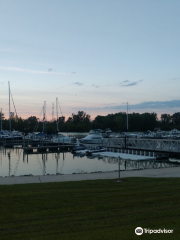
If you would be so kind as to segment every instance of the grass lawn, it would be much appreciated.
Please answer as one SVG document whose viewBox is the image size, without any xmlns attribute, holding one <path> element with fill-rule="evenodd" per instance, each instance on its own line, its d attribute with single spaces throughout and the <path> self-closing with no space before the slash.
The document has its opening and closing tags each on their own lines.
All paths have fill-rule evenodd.
<svg viewBox="0 0 180 240">
<path fill-rule="evenodd" d="M 121 240 L 125 239 L 129 240 L 134 239 L 180 239 L 180 178 L 124 178 L 122 183 L 118 183 L 114 180 L 81 181 L 77 182 L 51 183 L 0 186 L 0 240 L 8 239 L 17 240 L 40 240 L 52 240 L 74 240 L 78 239 L 83 240 Z M 144 234 L 138 237 L 135 233 L 135 227 L 154 229 L 174 229 L 173 234 Z"/>
</svg>

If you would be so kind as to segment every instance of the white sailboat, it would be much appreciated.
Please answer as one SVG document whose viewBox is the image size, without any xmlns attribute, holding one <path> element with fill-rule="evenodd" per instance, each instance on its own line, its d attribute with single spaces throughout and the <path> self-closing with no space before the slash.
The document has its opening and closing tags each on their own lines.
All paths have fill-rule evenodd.
<svg viewBox="0 0 180 240">
<path fill-rule="evenodd" d="M 56 98 L 56 107 L 57 121 L 56 119 L 57 131 L 59 133 L 50 140 L 54 143 L 67 144 L 73 144 L 75 140 L 75 138 L 70 136 L 66 136 L 59 132 L 58 116 L 58 98 Z"/>
<path fill-rule="evenodd" d="M 14 131 L 11 131 L 11 113 L 10 98 L 11 93 L 10 88 L 10 82 L 8 82 L 9 96 L 9 131 L 2 130 L 2 126 L 1 124 L 0 138 L 0 142 L 19 140 L 22 139 L 22 134 L 20 132 L 16 131 L 12 130 Z M 1 122 L 2 120 L 2 108 L 1 110 Z"/>
</svg>

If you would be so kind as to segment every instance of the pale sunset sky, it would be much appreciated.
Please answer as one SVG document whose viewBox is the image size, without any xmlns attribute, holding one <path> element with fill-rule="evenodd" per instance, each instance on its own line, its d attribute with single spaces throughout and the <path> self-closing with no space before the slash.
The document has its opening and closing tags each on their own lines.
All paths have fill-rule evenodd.
<svg viewBox="0 0 180 240">
<path fill-rule="evenodd" d="M 168 113 L 172 114 L 180 111 L 180 13 L 180 0 L 175 0 L 0 0 L 0 108 L 7 118 L 9 101 L 8 82 L 10 82 L 11 91 L 18 116 L 24 118 L 32 116 L 39 117 L 45 100 L 48 121 L 52 119 L 52 104 L 58 99 L 63 114 L 66 118 L 79 111 L 84 111 L 92 117 L 125 111 L 127 101 L 130 107 L 129 112 L 155 112 L 159 114 Z M 11 100 L 11 112 L 15 111 Z M 54 106 L 54 116 L 57 110 Z"/>
</svg>

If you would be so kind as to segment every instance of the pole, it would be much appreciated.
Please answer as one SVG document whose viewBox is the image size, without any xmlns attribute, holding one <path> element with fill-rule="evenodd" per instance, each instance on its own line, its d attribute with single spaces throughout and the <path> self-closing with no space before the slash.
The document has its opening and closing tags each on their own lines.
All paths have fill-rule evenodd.
<svg viewBox="0 0 180 240">
<path fill-rule="evenodd" d="M 56 98 L 56 106 L 57 120 L 57 133 L 59 131 L 58 124 L 58 98 Z"/>
<path fill-rule="evenodd" d="M 52 103 L 52 121 L 54 121 L 54 103 Z"/>
<path fill-rule="evenodd" d="M 118 182 L 122 182 L 120 178 L 120 157 L 118 157 L 119 165 L 119 177 L 117 181 Z"/>
<path fill-rule="evenodd" d="M 44 101 L 44 133 L 46 130 L 46 101 Z"/>
<path fill-rule="evenodd" d="M 127 103 L 127 132 L 128 130 L 128 101 Z"/>
<path fill-rule="evenodd" d="M 9 130 L 11 134 L 11 118 L 10 105 L 10 82 L 8 82 L 9 88 Z"/>
<path fill-rule="evenodd" d="M 2 107 L 1 109 L 1 132 L 2 130 Z"/>
<path fill-rule="evenodd" d="M 43 107 L 43 134 L 44 132 L 44 105 Z"/>
</svg>

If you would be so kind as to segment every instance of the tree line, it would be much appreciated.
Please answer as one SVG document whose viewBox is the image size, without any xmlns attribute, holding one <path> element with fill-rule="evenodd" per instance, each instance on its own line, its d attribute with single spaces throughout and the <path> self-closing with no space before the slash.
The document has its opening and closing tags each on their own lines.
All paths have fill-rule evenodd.
<svg viewBox="0 0 180 240">
<path fill-rule="evenodd" d="M 90 115 L 83 111 L 78 111 L 77 114 L 72 113 L 72 115 L 66 120 L 64 116 L 58 118 L 58 120 L 44 121 L 44 122 L 35 116 L 28 117 L 27 119 L 23 119 L 20 117 L 14 117 L 12 114 L 11 121 L 11 129 L 27 133 L 35 131 L 42 132 L 43 130 L 48 133 L 54 133 L 58 131 L 67 132 L 87 132 L 93 129 L 104 129 L 109 128 L 113 131 L 120 132 L 127 131 L 127 116 L 126 112 L 121 112 L 113 114 L 109 114 L 106 116 L 96 116 L 92 121 Z M 134 113 L 128 114 L 128 131 L 145 131 L 149 130 L 153 131 L 155 128 L 168 131 L 175 128 L 180 129 L 180 111 L 171 115 L 169 114 L 162 114 L 159 120 L 156 113 Z M 2 119 L 0 114 L 0 118 L 2 125 L 2 130 L 9 130 L 9 119 L 5 118 L 2 112 Z"/>
</svg>

